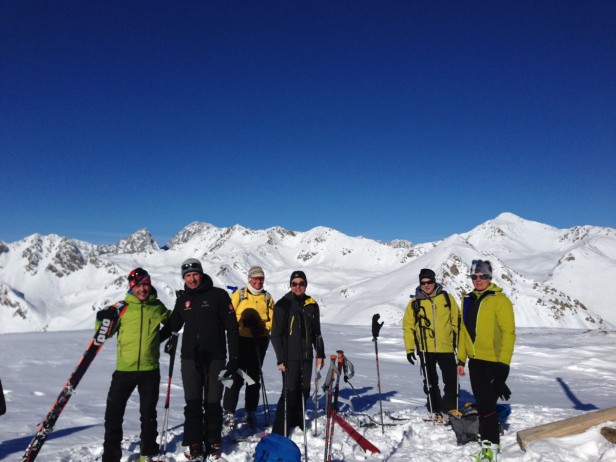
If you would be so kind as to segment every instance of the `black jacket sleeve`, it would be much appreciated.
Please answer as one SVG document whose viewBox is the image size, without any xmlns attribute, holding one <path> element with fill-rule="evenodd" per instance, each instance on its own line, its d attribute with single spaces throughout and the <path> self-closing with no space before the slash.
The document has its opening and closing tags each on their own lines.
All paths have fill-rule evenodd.
<svg viewBox="0 0 616 462">
<path fill-rule="evenodd" d="M 227 340 L 227 346 L 229 358 L 238 358 L 239 354 L 239 326 L 237 320 L 236 313 L 229 296 L 226 291 L 221 289 L 221 298 L 222 300 L 220 304 L 221 314 L 225 327 Z"/>
<path fill-rule="evenodd" d="M 284 336 L 286 328 L 286 318 L 285 314 L 289 304 L 289 300 L 283 298 L 275 304 L 274 309 L 272 324 L 270 335 L 271 342 L 275 352 L 277 363 L 280 364 L 285 362 L 285 347 Z"/>
</svg>

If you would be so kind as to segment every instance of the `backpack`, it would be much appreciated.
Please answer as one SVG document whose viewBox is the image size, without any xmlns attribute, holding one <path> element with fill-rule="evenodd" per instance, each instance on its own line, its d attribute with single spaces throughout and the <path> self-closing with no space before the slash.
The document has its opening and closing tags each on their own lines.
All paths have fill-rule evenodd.
<svg viewBox="0 0 616 462">
<path fill-rule="evenodd" d="M 255 449 L 254 460 L 256 462 L 301 462 L 301 452 L 297 445 L 290 439 L 276 433 L 272 433 L 261 438 Z"/>
<path fill-rule="evenodd" d="M 478 440 L 479 426 L 479 417 L 478 412 L 473 403 L 466 403 L 461 412 L 457 410 L 453 410 L 448 412 L 449 421 L 454 432 L 455 432 L 457 443 L 459 445 L 464 445 L 470 442 Z"/>
</svg>

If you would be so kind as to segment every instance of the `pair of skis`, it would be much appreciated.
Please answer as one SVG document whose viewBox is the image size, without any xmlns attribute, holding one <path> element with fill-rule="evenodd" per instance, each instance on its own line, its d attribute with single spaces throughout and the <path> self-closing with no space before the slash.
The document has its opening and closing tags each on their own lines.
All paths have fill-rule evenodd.
<svg viewBox="0 0 616 462">
<path fill-rule="evenodd" d="M 33 438 L 22 457 L 20 462 L 33 462 L 39 453 L 48 436 L 53 430 L 57 420 L 71 397 L 74 393 L 76 388 L 108 337 L 112 333 L 120 313 L 126 302 L 120 301 L 111 306 L 115 309 L 116 316 L 113 318 L 107 318 L 102 320 L 92 339 L 79 361 L 76 367 L 63 387 L 59 395 L 45 418 L 39 425 Z"/>
<path fill-rule="evenodd" d="M 112 305 L 115 315 L 114 317 L 101 320 L 100 325 L 94 335 L 76 366 L 44 420 L 40 423 L 32 440 L 21 458 L 21 462 L 34 462 L 48 436 L 52 432 L 59 417 L 81 380 L 107 339 L 113 331 L 121 312 L 127 304 L 123 300 Z M 161 439 L 161 461 L 166 449 L 167 440 L 168 415 L 170 395 L 170 389 L 178 333 L 173 333 L 173 337 L 169 343 L 169 350 L 165 351 L 171 355 L 169 375 L 163 422 L 163 429 Z"/>
<path fill-rule="evenodd" d="M 366 452 L 379 453 L 381 452 L 368 440 L 356 430 L 345 420 L 338 413 L 339 390 L 340 378 L 344 372 L 345 382 L 349 377 L 348 373 L 352 366 L 345 356 L 343 350 L 338 350 L 336 355 L 330 355 L 331 363 L 323 387 L 326 392 L 326 418 L 325 441 L 324 462 L 332 462 L 332 442 L 336 423 Z"/>
</svg>

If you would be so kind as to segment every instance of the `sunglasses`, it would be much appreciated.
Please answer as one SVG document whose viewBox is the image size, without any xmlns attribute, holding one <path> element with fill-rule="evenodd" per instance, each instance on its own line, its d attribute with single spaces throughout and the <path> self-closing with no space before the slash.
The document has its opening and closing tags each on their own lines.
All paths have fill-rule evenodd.
<svg viewBox="0 0 616 462">
<path fill-rule="evenodd" d="M 305 287 L 306 285 L 306 283 L 302 281 L 303 282 L 291 282 L 290 286 L 291 285 L 293 287 Z"/>
<path fill-rule="evenodd" d="M 422 286 L 434 284 L 434 282 L 430 280 L 426 281 L 420 281 L 420 286 Z"/>
<path fill-rule="evenodd" d="M 485 274 L 473 274 L 471 275 L 470 276 L 471 280 L 473 280 L 473 281 L 478 279 L 483 280 L 488 280 L 492 278 L 489 275 Z"/>
<path fill-rule="evenodd" d="M 199 263 L 187 263 L 189 264 L 184 264 L 181 266 L 181 270 L 184 271 L 185 271 L 189 269 L 196 269 L 201 270 L 201 267 Z"/>
</svg>

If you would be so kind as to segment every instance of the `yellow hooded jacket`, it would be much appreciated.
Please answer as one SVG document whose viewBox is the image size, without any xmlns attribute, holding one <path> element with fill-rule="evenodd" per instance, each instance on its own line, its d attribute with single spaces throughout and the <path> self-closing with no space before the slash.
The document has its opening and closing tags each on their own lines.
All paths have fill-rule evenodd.
<svg viewBox="0 0 616 462">
<path fill-rule="evenodd" d="M 419 351 L 430 353 L 454 353 L 454 347 L 458 334 L 459 308 L 453 297 L 449 296 L 451 307 L 446 306 L 447 301 L 440 285 L 437 285 L 437 294 L 432 298 L 421 298 L 426 295 L 416 295 L 407 305 L 402 323 L 404 343 L 407 354 L 415 351 L 417 344 Z M 420 316 L 425 316 L 429 325 L 425 331 L 427 344 L 425 350 L 422 346 L 422 340 L 420 328 L 413 306 L 416 301 L 420 303 Z M 418 289 L 417 294 L 421 294 Z"/>
<path fill-rule="evenodd" d="M 488 288 L 482 293 L 475 291 L 463 297 L 462 302 L 462 316 L 461 333 L 457 356 L 459 364 L 465 364 L 467 359 L 471 358 L 494 362 L 499 362 L 510 365 L 516 337 L 514 312 L 512 303 L 504 294 L 501 288 L 491 283 Z M 473 341 L 467 329 L 470 313 L 468 307 L 472 302 L 472 298 L 479 299 L 483 296 L 477 309 L 475 341 Z"/>
<path fill-rule="evenodd" d="M 271 329 L 273 315 L 274 299 L 265 291 L 256 295 L 252 294 L 246 287 L 232 293 L 231 300 L 236 312 L 237 319 L 239 324 L 239 333 L 241 337 L 254 337 L 253 330 L 257 336 L 263 336 L 268 335 Z"/>
</svg>

